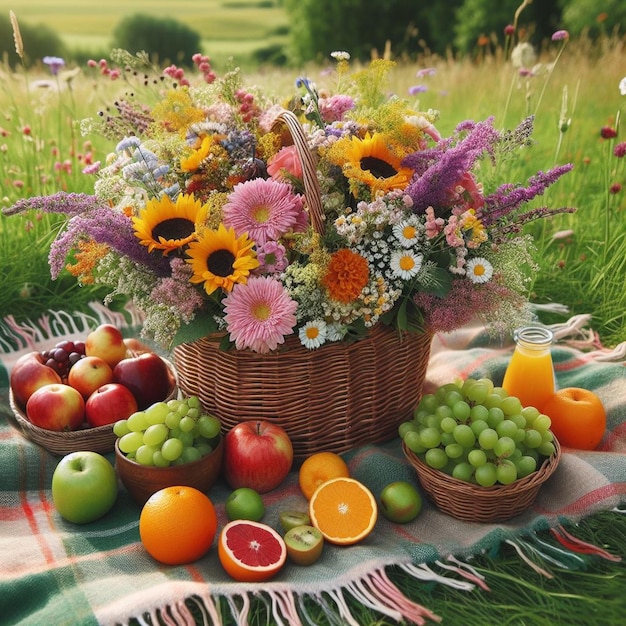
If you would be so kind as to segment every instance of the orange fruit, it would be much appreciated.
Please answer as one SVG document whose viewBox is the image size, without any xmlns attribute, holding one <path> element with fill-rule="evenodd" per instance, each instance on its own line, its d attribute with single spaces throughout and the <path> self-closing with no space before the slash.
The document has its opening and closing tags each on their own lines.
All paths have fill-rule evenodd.
<svg viewBox="0 0 626 626">
<path fill-rule="evenodd" d="M 325 482 L 333 478 L 342 477 L 349 477 L 349 469 L 342 457 L 335 453 L 331 452 L 321 452 L 313 454 L 305 459 L 300 468 L 299 473 L 299 486 L 306 499 L 309 500 L 317 488 Z"/>
<path fill-rule="evenodd" d="M 542 411 L 551 418 L 551 429 L 561 445 L 582 450 L 594 450 L 602 440 L 606 427 L 606 412 L 601 400 L 596 394 L 589 390 L 571 387 L 560 389 L 544 404 Z"/>
<path fill-rule="evenodd" d="M 315 491 L 309 503 L 309 512 L 312 524 L 320 530 L 326 540 L 333 544 L 346 545 L 357 543 L 367 537 L 373 529 L 377 520 L 378 509 L 375 497 L 367 487 L 357 480 L 347 477 L 338 477 L 325 482 Z"/>
<path fill-rule="evenodd" d="M 157 491 L 145 503 L 140 514 L 139 527 L 141 541 L 147 551 L 154 559 L 169 565 L 178 565 L 193 562 L 206 554 L 212 545 L 217 529 L 217 516 L 213 503 L 205 494 L 194 488 L 186 486 L 172 486 Z"/>
<path fill-rule="evenodd" d="M 272 528 L 265 524 L 249 520 L 234 520 L 225 525 L 220 534 L 218 545 L 218 554 L 220 562 L 227 573 L 235 580 L 241 582 L 261 582 L 269 579 L 278 573 L 285 563 L 287 555 L 286 545 L 282 537 Z"/>
</svg>

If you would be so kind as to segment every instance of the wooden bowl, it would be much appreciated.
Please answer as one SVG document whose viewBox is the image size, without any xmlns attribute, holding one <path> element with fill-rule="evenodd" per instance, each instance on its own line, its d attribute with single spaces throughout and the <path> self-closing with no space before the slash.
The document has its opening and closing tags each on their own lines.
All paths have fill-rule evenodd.
<svg viewBox="0 0 626 626">
<path fill-rule="evenodd" d="M 223 437 L 213 452 L 194 462 L 162 468 L 142 465 L 128 458 L 119 450 L 118 441 L 115 442 L 115 464 L 118 475 L 124 485 L 135 501 L 142 507 L 151 495 L 163 488 L 173 486 L 188 486 L 193 487 L 205 493 L 211 488 L 221 473 L 223 454 Z"/>
</svg>

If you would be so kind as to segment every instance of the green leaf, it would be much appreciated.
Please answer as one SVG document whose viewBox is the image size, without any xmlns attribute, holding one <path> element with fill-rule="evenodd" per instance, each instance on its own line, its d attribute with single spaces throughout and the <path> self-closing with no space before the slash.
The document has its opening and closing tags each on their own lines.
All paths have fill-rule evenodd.
<svg viewBox="0 0 626 626">
<path fill-rule="evenodd" d="M 219 329 L 213 315 L 207 314 L 197 314 L 193 320 L 189 323 L 180 327 L 173 339 L 172 344 L 172 348 L 183 343 L 190 343 L 199 339 L 211 333 L 217 332 Z"/>
<path fill-rule="evenodd" d="M 448 270 L 440 267 L 435 267 L 430 271 L 429 276 L 428 286 L 424 288 L 424 291 L 442 298 L 448 294 L 452 286 L 453 277 Z"/>
</svg>

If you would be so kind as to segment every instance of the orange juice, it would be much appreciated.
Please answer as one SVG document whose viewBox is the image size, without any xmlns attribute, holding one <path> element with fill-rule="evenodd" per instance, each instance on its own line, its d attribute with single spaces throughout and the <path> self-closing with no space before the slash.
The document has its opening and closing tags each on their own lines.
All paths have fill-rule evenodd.
<svg viewBox="0 0 626 626">
<path fill-rule="evenodd" d="M 550 349 L 553 336 L 551 331 L 542 327 L 525 327 L 515 332 L 516 347 L 506 370 L 502 386 L 510 395 L 518 397 L 523 406 L 533 406 L 541 411 L 543 406 L 554 393 L 556 388 L 553 364 Z"/>
</svg>

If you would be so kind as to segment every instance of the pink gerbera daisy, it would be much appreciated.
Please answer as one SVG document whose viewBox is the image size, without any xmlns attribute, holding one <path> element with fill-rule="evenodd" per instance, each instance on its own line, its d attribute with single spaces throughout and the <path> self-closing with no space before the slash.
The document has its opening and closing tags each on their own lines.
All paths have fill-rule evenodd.
<svg viewBox="0 0 626 626">
<path fill-rule="evenodd" d="M 306 223 L 306 213 L 304 209 L 304 197 L 293 192 L 292 188 L 289 184 L 271 179 L 256 178 L 236 185 L 223 208 L 223 220 L 226 226 L 233 228 L 238 235 L 247 232 L 249 237 L 260 246 L 270 240 L 277 240 L 291 230 L 302 230 Z"/>
<path fill-rule="evenodd" d="M 223 301 L 227 329 L 238 350 L 247 348 L 258 353 L 267 353 L 283 343 L 286 335 L 291 334 L 296 323 L 295 311 L 298 304 L 290 298 L 282 283 L 270 277 L 250 277 L 246 284 L 238 283 Z"/>
</svg>

